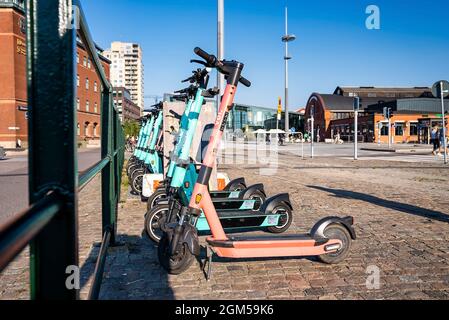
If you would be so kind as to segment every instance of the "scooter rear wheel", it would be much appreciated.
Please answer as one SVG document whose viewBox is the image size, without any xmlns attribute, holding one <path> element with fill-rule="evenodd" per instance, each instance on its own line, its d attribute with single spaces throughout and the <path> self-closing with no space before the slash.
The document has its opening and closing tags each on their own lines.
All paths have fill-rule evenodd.
<svg viewBox="0 0 449 320">
<path fill-rule="evenodd" d="M 334 223 L 327 226 L 323 233 L 326 238 L 331 239 L 337 239 L 342 242 L 342 246 L 340 249 L 333 253 L 324 254 L 319 256 L 318 257 L 321 262 L 328 264 L 336 264 L 342 262 L 348 255 L 350 251 L 352 241 L 351 236 L 348 231 L 343 225 Z"/>
<path fill-rule="evenodd" d="M 272 233 L 277 234 L 283 233 L 288 230 L 292 222 L 293 218 L 293 216 L 292 211 L 288 205 L 284 204 L 277 206 L 272 212 L 272 214 L 280 214 L 281 216 L 279 219 L 278 225 L 276 226 L 272 226 L 267 228 L 268 231 Z"/>
<path fill-rule="evenodd" d="M 158 248 L 158 256 L 160 265 L 170 274 L 174 275 L 178 275 L 182 273 L 188 269 L 192 264 L 194 260 L 194 256 L 190 251 L 185 243 L 181 244 L 181 248 L 175 256 L 170 255 L 170 241 L 168 237 L 167 233 L 164 233 L 159 243 Z"/>
<path fill-rule="evenodd" d="M 169 206 L 164 204 L 165 205 L 159 205 L 154 207 L 149 211 L 147 213 L 145 217 L 145 230 L 147 234 L 155 243 L 159 243 L 163 234 L 161 227 L 166 220 L 168 214 Z"/>
</svg>

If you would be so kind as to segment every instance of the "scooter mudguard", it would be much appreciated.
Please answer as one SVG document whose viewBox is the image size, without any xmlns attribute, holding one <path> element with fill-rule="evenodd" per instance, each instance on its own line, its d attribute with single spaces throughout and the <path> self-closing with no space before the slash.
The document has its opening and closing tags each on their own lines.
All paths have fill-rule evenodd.
<svg viewBox="0 0 449 320">
<path fill-rule="evenodd" d="M 186 223 L 183 226 L 183 230 L 181 236 L 180 234 L 179 242 L 181 243 L 185 243 L 192 254 L 197 256 L 200 255 L 200 249 L 199 240 L 196 228 L 190 224 Z M 167 224 L 164 231 L 168 233 L 170 239 L 174 238 L 173 237 L 174 228 L 174 224 Z"/>
<path fill-rule="evenodd" d="M 352 239 L 356 241 L 356 235 L 355 231 L 353 227 L 354 220 L 353 217 L 348 216 L 343 218 L 339 217 L 327 217 L 322 219 L 315 224 L 310 233 L 312 237 L 325 238 L 324 232 L 326 228 L 327 227 L 332 224 L 340 224 L 346 228 L 350 234 Z"/>
<path fill-rule="evenodd" d="M 169 204 L 169 200 L 166 198 L 161 198 L 163 199 L 159 199 L 155 201 L 154 206 L 164 205 L 168 205 Z"/>
<path fill-rule="evenodd" d="M 262 184 L 257 184 L 249 187 L 244 190 L 241 191 L 240 194 L 239 198 L 242 199 L 249 199 L 253 193 L 254 194 L 256 191 L 260 191 L 266 198 L 266 194 L 264 190 L 264 185 Z"/>
<path fill-rule="evenodd" d="M 294 209 L 293 208 L 290 201 L 289 194 L 285 193 L 286 194 L 280 194 L 272 197 L 266 200 L 263 204 L 260 209 L 260 211 L 268 214 L 272 212 L 277 206 L 284 204 L 288 206 L 292 211 Z"/>
<path fill-rule="evenodd" d="M 230 182 L 224 189 L 223 191 L 231 191 L 235 190 L 236 186 L 239 186 L 237 185 L 241 184 L 245 186 L 246 186 L 246 183 L 244 178 L 242 177 L 243 178 L 238 178 L 231 181 Z"/>
</svg>

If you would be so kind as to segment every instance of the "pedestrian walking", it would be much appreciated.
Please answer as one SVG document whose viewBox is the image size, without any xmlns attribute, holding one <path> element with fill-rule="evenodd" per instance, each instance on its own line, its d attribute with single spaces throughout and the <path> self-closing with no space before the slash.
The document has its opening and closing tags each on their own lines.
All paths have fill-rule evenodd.
<svg viewBox="0 0 449 320">
<path fill-rule="evenodd" d="M 266 133 L 266 139 L 265 137 L 266 144 L 270 144 L 271 143 L 270 134 L 271 133 Z"/>
<path fill-rule="evenodd" d="M 440 147 L 439 138 L 439 133 L 438 126 L 434 126 L 431 132 L 430 137 L 431 138 L 430 141 L 433 146 L 433 150 L 432 153 L 433 155 L 437 155 L 437 151 L 438 151 Z"/>
</svg>

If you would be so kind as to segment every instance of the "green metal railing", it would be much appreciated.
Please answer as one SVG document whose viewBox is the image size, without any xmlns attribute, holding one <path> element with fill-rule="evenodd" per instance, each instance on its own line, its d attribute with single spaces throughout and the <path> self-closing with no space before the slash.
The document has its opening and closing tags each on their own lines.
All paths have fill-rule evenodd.
<svg viewBox="0 0 449 320">
<path fill-rule="evenodd" d="M 115 243 L 117 214 L 124 157 L 124 136 L 118 113 L 113 105 L 111 85 L 107 79 L 91 37 L 81 5 L 78 0 L 27 0 L 27 66 L 29 117 L 29 189 L 30 207 L 0 227 L 0 272 L 30 243 L 30 286 L 32 299 L 79 299 L 79 290 L 67 288 L 66 282 L 68 275 L 65 270 L 70 266 L 78 266 L 78 192 L 100 173 L 102 181 L 102 236 L 103 240 L 97 262 L 94 279 L 89 296 L 92 300 L 98 298 L 107 248 Z M 77 34 L 85 46 L 102 84 L 101 123 L 101 150 L 102 160 L 79 176 L 77 162 L 77 152 L 76 125 L 77 113 L 75 105 L 77 65 L 76 60 Z M 78 10 L 72 11 L 79 13 L 79 25 L 71 26 L 67 18 L 74 7 Z M 76 16 L 72 22 L 77 22 Z"/>
</svg>

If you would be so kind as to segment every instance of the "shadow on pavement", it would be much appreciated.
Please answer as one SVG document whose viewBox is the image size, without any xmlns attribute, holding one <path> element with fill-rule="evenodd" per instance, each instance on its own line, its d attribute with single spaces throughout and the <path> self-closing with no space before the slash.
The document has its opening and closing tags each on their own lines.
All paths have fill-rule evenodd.
<svg viewBox="0 0 449 320">
<path fill-rule="evenodd" d="M 142 237 L 119 234 L 117 237 L 118 246 L 109 248 L 105 265 L 105 269 L 100 294 L 100 300 L 171 300 L 176 299 L 170 286 L 167 273 L 159 266 L 157 255 L 157 247 L 147 238 L 143 236 Z M 81 268 L 81 291 L 87 284 L 88 279 L 93 277 L 97 256 L 99 252 L 100 243 L 96 243 L 93 247 L 88 257 Z"/>
<path fill-rule="evenodd" d="M 310 185 L 306 187 L 318 190 L 333 194 L 335 197 L 340 198 L 350 199 L 363 201 L 379 206 L 405 213 L 421 217 L 438 221 L 443 222 L 449 223 L 449 215 L 444 213 L 412 205 L 384 199 L 374 196 L 362 193 L 339 189 L 333 189 L 324 187 L 316 186 L 310 186 Z"/>
</svg>

